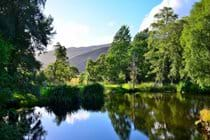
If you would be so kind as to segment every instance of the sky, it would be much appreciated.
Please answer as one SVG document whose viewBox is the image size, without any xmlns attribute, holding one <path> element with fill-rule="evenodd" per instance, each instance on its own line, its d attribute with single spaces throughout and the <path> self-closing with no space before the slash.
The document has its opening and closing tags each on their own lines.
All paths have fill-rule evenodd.
<svg viewBox="0 0 210 140">
<path fill-rule="evenodd" d="M 47 0 L 44 12 L 47 15 L 51 15 L 54 19 L 54 27 L 57 34 L 52 38 L 52 43 L 48 46 L 49 50 L 52 49 L 52 45 L 58 42 L 67 47 L 77 47 L 95 45 L 110 43 L 112 42 L 113 37 L 122 25 L 126 25 L 130 27 L 131 35 L 134 36 L 138 32 L 148 27 L 154 20 L 153 16 L 162 8 L 165 6 L 171 6 L 180 17 L 188 15 L 192 6 L 197 0 Z"/>
</svg>

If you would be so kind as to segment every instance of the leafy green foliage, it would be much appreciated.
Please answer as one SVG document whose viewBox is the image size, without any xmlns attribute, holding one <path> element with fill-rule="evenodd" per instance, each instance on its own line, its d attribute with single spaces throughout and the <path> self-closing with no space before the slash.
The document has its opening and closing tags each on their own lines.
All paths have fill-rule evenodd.
<svg viewBox="0 0 210 140">
<path fill-rule="evenodd" d="M 203 87 L 208 86 L 210 86 L 210 42 L 210 12 L 209 14 L 210 8 L 210 1 L 206 0 L 202 0 L 202 1 L 195 4 L 192 11 L 190 15 L 187 19 L 187 23 L 183 31 L 182 38 L 182 45 L 184 48 L 184 52 L 185 74 L 192 79 L 192 81 L 199 85 Z"/>
<path fill-rule="evenodd" d="M 56 84 L 65 84 L 67 80 L 68 81 L 75 77 L 76 77 L 77 73 L 78 75 L 79 73 L 78 69 L 74 67 L 69 65 L 68 58 L 66 52 L 66 48 L 58 43 L 55 45 L 56 51 L 55 49 L 56 62 L 52 64 L 49 65 L 45 70 L 45 74 L 49 82 L 49 83 Z"/>
<path fill-rule="evenodd" d="M 106 60 L 106 56 L 107 55 L 103 54 L 101 55 L 100 55 L 98 59 L 94 62 L 93 60 L 88 60 L 86 67 L 87 77 L 88 75 L 88 81 L 96 82 L 100 81 L 104 81 L 106 77 L 106 70 L 107 72 L 106 65 L 107 67 Z"/>
<path fill-rule="evenodd" d="M 181 93 L 188 93 L 203 94 L 209 94 L 210 92 L 210 87 L 201 87 L 197 84 L 193 83 L 190 81 L 183 81 L 185 82 L 180 82 L 177 86 L 177 91 Z"/>
<path fill-rule="evenodd" d="M 148 41 L 149 46 L 149 50 L 145 55 L 146 57 L 149 61 L 150 62 L 152 71 L 150 72 L 156 74 L 156 82 L 161 84 L 164 82 L 169 82 L 170 64 L 171 64 L 170 60 L 171 56 L 171 52 L 173 52 L 174 51 L 170 51 L 172 47 L 177 47 L 177 44 L 171 44 L 174 43 L 170 41 L 171 36 L 170 31 L 171 33 L 171 28 L 170 30 L 169 26 L 174 23 L 177 18 L 177 16 L 178 15 L 174 14 L 173 9 L 168 7 L 164 7 L 159 13 L 155 15 L 156 20 L 157 21 L 152 24 L 152 30 L 150 33 Z"/>
<path fill-rule="evenodd" d="M 86 73 L 81 73 L 79 77 L 79 83 L 82 85 L 86 83 L 87 81 L 87 77 L 88 77 Z"/>
<path fill-rule="evenodd" d="M 7 72 L 3 72 L 4 78 L 6 74 L 8 74 L 8 78 L 9 84 L 4 88 L 9 88 L 13 90 L 17 90 L 25 92 L 30 92 L 37 93 L 37 88 L 33 87 L 36 86 L 34 83 L 36 76 L 36 71 L 42 66 L 35 58 L 35 51 L 42 52 L 46 47 L 49 42 L 52 35 L 54 34 L 52 25 L 53 19 L 50 17 L 46 17 L 43 13 L 43 9 L 46 1 L 44 0 L 0 0 L 0 32 L 1 36 L 5 41 L 9 41 L 12 45 L 8 48 L 8 43 L 1 43 L 1 53 L 1 57 L 5 57 L 0 59 L 8 61 L 2 66 L 7 70 Z M 2 50 L 3 48 L 7 48 L 7 50 Z M 10 56 L 8 57 L 4 55 Z"/>
<path fill-rule="evenodd" d="M 169 56 L 170 64 L 170 69 L 168 77 L 171 81 L 172 83 L 175 82 L 177 83 L 180 79 L 181 81 L 181 74 L 183 67 L 182 60 L 183 62 L 183 49 L 180 42 L 180 37 L 181 37 L 185 22 L 185 19 L 180 19 L 182 20 L 177 20 L 173 23 L 169 25 L 168 24 L 168 29 L 170 33 L 170 34 L 167 39 L 167 45 L 169 49 L 169 53 L 170 57 Z"/>
<path fill-rule="evenodd" d="M 128 68 L 129 62 L 128 51 L 130 46 L 131 38 L 129 27 L 125 26 L 122 26 L 116 34 L 113 41 L 112 45 L 108 53 L 107 58 L 107 80 L 111 81 L 112 82 L 117 82 L 119 78 L 119 73 L 121 72 L 126 75 L 127 78 L 129 75 Z"/>
<path fill-rule="evenodd" d="M 137 68 L 137 78 L 138 82 L 150 80 L 151 79 L 149 75 L 148 76 L 149 70 L 149 63 L 145 58 L 144 54 L 148 51 L 148 41 L 149 33 L 148 29 L 146 30 L 145 30 L 136 34 L 132 43 L 132 45 L 129 51 L 129 55 L 130 61 L 133 63 L 130 65 L 135 65 Z M 132 67 L 130 70 L 132 71 Z"/>
<path fill-rule="evenodd" d="M 46 89 L 45 88 L 45 93 L 42 94 L 44 94 L 43 97 L 45 97 L 44 100 L 46 102 L 42 102 L 46 105 L 49 106 L 57 107 L 60 106 L 69 108 L 75 106 L 79 106 L 80 100 L 79 96 L 80 94 L 80 89 L 76 87 L 64 86 L 57 86 L 55 87 L 50 87 Z"/>
</svg>

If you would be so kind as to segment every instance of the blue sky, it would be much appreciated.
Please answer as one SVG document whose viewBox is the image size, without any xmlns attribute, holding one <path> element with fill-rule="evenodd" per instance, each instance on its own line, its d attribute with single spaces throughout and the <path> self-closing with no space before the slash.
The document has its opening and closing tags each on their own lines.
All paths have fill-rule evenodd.
<svg viewBox="0 0 210 140">
<path fill-rule="evenodd" d="M 133 37 L 139 30 L 147 27 L 153 19 L 153 15 L 160 9 L 164 6 L 169 6 L 173 7 L 176 12 L 182 16 L 188 15 L 192 5 L 196 0 L 47 0 L 45 12 L 48 16 L 50 14 L 54 19 L 54 26 L 57 33 L 54 37 L 52 43 L 53 44 L 58 41 L 67 47 L 75 47 L 93 45 L 102 44 L 111 42 L 114 35 L 119 28 L 124 24 L 129 26 Z"/>
</svg>

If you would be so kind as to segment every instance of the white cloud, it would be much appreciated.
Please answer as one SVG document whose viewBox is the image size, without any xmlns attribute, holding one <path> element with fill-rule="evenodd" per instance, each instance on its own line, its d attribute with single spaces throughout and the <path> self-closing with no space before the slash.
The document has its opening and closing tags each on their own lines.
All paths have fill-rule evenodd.
<svg viewBox="0 0 210 140">
<path fill-rule="evenodd" d="M 54 27 L 56 31 L 56 35 L 53 37 L 52 42 L 48 47 L 48 50 L 52 50 L 53 49 L 53 45 L 59 42 L 66 47 L 75 47 L 88 46 L 95 45 L 104 44 L 112 42 L 112 35 L 106 34 L 100 35 L 102 34 L 97 33 L 94 31 L 94 27 L 92 27 L 89 25 L 73 21 L 67 21 L 60 19 L 56 19 L 54 22 Z M 111 24 L 111 22 L 107 25 L 110 26 L 115 26 L 115 24 L 113 21 Z"/>
<path fill-rule="evenodd" d="M 66 122 L 70 124 L 73 124 L 77 121 L 87 120 L 90 116 L 90 113 L 86 111 L 82 110 L 79 111 L 75 113 L 69 114 L 67 114 L 66 118 Z"/>
<path fill-rule="evenodd" d="M 52 44 L 53 45 L 58 42 L 59 42 L 63 45 L 67 47 L 72 46 L 78 46 L 86 43 L 87 41 L 86 35 L 87 37 L 90 33 L 90 27 L 88 25 L 82 24 L 75 22 L 71 22 L 73 21 L 65 22 L 67 21 L 57 19 L 57 20 L 54 21 L 54 27 L 56 31 L 56 34 L 52 40 Z M 52 49 L 52 46 L 51 47 L 50 45 L 48 49 Z"/>
<path fill-rule="evenodd" d="M 140 26 L 140 31 L 141 31 L 149 27 L 152 22 L 154 22 L 154 15 L 158 13 L 163 7 L 172 7 L 174 9 L 175 13 L 176 13 L 180 16 L 186 16 L 189 12 L 193 4 L 197 1 L 200 1 L 198 0 L 163 0 L 160 4 L 154 7 L 150 12 L 144 19 Z"/>
</svg>

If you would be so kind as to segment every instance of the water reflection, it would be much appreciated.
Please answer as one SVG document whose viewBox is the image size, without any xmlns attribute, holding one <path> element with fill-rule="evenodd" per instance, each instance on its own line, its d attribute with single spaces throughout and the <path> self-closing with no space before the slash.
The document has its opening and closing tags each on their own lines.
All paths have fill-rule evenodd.
<svg viewBox="0 0 210 140">
<path fill-rule="evenodd" d="M 129 139 L 129 138 L 131 131 L 131 121 L 129 117 L 129 114 L 127 114 L 130 109 L 130 104 L 131 104 L 127 98 L 125 97 L 127 96 L 122 97 L 122 95 L 120 96 L 111 96 L 106 100 L 108 100 L 106 104 L 106 108 L 108 111 L 109 116 L 112 123 L 113 127 L 115 131 L 118 135 L 121 140 L 125 140 Z"/>
<path fill-rule="evenodd" d="M 90 116 L 90 113 L 86 111 L 82 110 L 79 110 L 78 112 L 70 114 L 68 113 L 66 117 L 66 122 L 70 124 L 73 124 L 77 121 L 83 121 L 87 120 Z"/>
<path fill-rule="evenodd" d="M 80 106 L 76 105 L 77 106 L 71 105 L 73 106 L 65 106 L 61 105 L 57 106 L 51 106 L 53 105 L 46 107 L 45 107 L 48 113 L 53 114 L 54 114 L 56 118 L 55 119 L 56 124 L 59 126 L 62 122 L 66 120 L 67 115 L 75 112 L 80 109 Z"/>
<path fill-rule="evenodd" d="M 27 113 L 26 118 L 29 122 L 30 126 L 30 128 L 28 132 L 25 137 L 25 139 L 32 140 L 41 140 L 46 138 L 44 137 L 48 134 L 47 133 L 44 129 L 42 125 L 41 119 L 41 115 L 40 113 L 32 112 L 31 113 Z"/>
<path fill-rule="evenodd" d="M 29 140 L 40 140 L 45 139 L 46 134 L 47 134 L 45 130 L 43 128 L 42 123 L 40 117 L 41 114 L 37 113 L 35 113 L 33 109 L 27 110 L 29 109 L 23 110 L 15 110 L 9 109 L 11 110 L 1 110 L 0 115 L 0 139 L 3 140 L 11 140 L 24 139 L 22 138 Z"/>
<path fill-rule="evenodd" d="M 121 139 L 129 139 L 130 128 L 131 122 L 137 130 L 142 132 L 146 135 L 151 139 L 187 139 L 203 139 L 201 135 L 197 130 L 194 124 L 198 116 L 199 111 L 204 108 L 210 105 L 209 99 L 198 96 L 193 96 L 189 98 L 189 96 L 183 97 L 185 96 L 179 97 L 182 95 L 173 95 L 155 94 L 157 95 L 149 94 L 141 94 L 133 96 L 129 95 L 121 96 L 111 95 L 109 101 L 107 105 L 108 112 L 110 113 L 110 119 L 111 119 L 116 132 Z M 116 113 L 118 115 L 112 115 Z"/>
<path fill-rule="evenodd" d="M 123 140 L 134 139 L 142 139 L 161 140 L 163 139 L 186 140 L 190 139 L 203 140 L 210 138 L 203 131 L 199 131 L 198 127 L 194 124 L 199 117 L 199 113 L 201 110 L 210 106 L 210 97 L 206 96 L 185 95 L 185 96 L 178 94 L 171 95 L 165 94 L 137 94 L 133 95 L 125 94 L 126 95 L 109 94 L 102 103 L 95 100 L 93 104 L 87 103 L 88 106 L 83 106 L 86 104 L 82 104 L 83 109 L 79 106 L 63 107 L 62 105 L 54 107 L 53 106 L 41 108 L 35 107 L 34 109 L 18 111 L 15 110 L 11 111 L 5 111 L 0 113 L 0 139 L 7 139 L 5 134 L 10 135 L 14 133 L 15 138 L 25 136 L 24 138 L 32 140 L 50 139 L 56 135 L 61 139 L 102 139 L 119 139 Z M 57 127 L 53 127 L 55 123 Z"/>
</svg>

